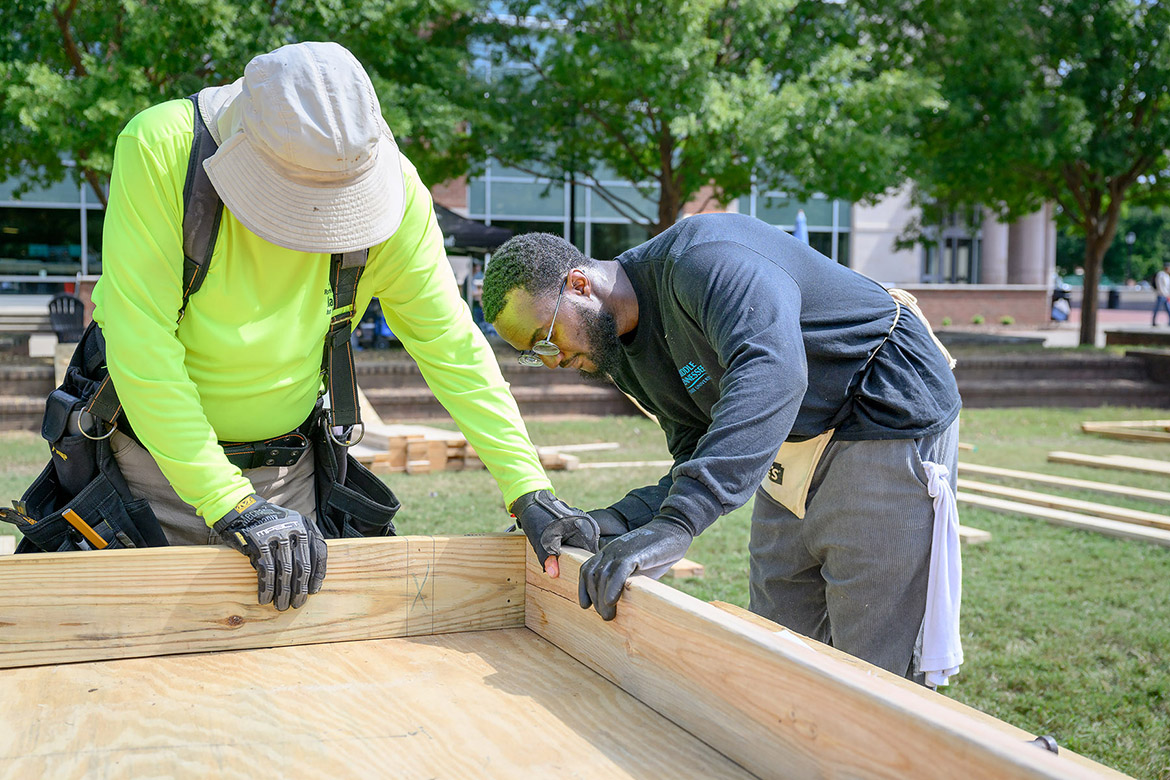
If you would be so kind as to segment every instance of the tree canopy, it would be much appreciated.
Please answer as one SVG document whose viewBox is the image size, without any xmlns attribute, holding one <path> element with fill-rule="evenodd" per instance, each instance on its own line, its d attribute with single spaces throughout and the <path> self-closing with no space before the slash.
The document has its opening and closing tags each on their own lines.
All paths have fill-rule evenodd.
<svg viewBox="0 0 1170 780">
<path fill-rule="evenodd" d="M 297 40 L 335 40 L 350 48 L 369 71 L 391 128 L 425 176 L 441 179 L 463 170 L 470 147 L 464 106 L 473 105 L 476 88 L 467 76 L 465 36 L 471 20 L 471 0 L 409 0 L 393 3 L 364 0 L 310 0 L 295 5 L 253 0 L 161 0 L 149 3 L 115 0 L 10 0 L 0 6 L 0 155 L 0 177 L 21 178 L 25 189 L 62 180 L 71 167 L 104 204 L 116 135 L 131 116 L 155 103 L 191 94 L 206 86 L 228 83 L 242 75 L 245 63 L 257 55 Z"/>
<path fill-rule="evenodd" d="M 1081 344 L 1095 341 L 1098 289 L 1103 257 L 1117 235 L 1123 204 L 1165 204 L 1170 190 L 1170 7 L 1151 0 L 856 0 L 886 66 L 912 69 L 937 80 L 947 107 L 922 114 L 922 129 L 915 145 L 915 180 L 926 193 L 948 208 L 983 204 L 1010 220 L 1036 210 L 1045 200 L 1057 203 L 1062 221 L 1084 239 L 1084 296 L 1081 315 Z"/>
<path fill-rule="evenodd" d="M 518 0 L 485 28 L 491 67 L 489 106 L 494 122 L 480 128 L 489 151 L 504 163 L 556 179 L 590 182 L 601 197 L 654 235 L 676 222 L 684 205 L 703 193 L 722 203 L 750 191 L 753 177 L 762 190 L 779 189 L 800 197 L 816 192 L 854 200 L 873 198 L 902 183 L 906 170 L 909 128 L 918 110 L 936 104 L 931 84 L 901 69 L 876 69 L 868 46 L 856 39 L 844 7 L 810 0 Z M 651 209 L 602 185 L 604 175 L 635 183 Z"/>
</svg>

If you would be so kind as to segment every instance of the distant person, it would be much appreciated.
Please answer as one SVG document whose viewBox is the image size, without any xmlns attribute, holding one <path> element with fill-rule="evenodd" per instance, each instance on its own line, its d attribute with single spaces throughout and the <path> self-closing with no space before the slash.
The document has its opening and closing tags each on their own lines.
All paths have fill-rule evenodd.
<svg viewBox="0 0 1170 780">
<path fill-rule="evenodd" d="M 941 685 L 962 661 L 958 630 L 959 549 L 954 497 L 960 398 L 949 359 L 910 297 L 837 264 L 780 229 L 745 215 L 695 215 L 608 262 L 587 257 L 562 238 L 547 234 L 518 235 L 499 248 L 484 273 L 483 314 L 526 363 L 560 367 L 608 378 L 658 418 L 675 464 L 657 484 L 636 489 L 612 506 L 590 512 L 608 543 L 581 568 L 580 606 L 594 605 L 604 619 L 615 618 L 624 582 L 635 573 L 657 576 L 683 557 L 696 535 L 755 495 L 750 544 L 751 611 L 899 674 Z"/>
<path fill-rule="evenodd" d="M 1164 268 L 1155 274 L 1154 284 L 1156 295 L 1152 318 L 1152 326 L 1157 324 L 1157 319 L 1159 311 L 1166 311 L 1168 323 L 1170 326 L 1170 259 L 1164 263 Z"/>
</svg>

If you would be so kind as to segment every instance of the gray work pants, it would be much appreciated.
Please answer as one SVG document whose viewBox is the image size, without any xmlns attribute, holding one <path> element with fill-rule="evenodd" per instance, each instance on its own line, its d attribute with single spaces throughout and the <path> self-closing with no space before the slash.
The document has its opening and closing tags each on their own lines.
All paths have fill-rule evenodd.
<svg viewBox="0 0 1170 780">
<path fill-rule="evenodd" d="M 899 675 L 918 678 L 911 666 L 925 610 L 934 513 L 922 461 L 929 461 L 948 467 L 952 490 L 956 480 L 958 420 L 939 434 L 920 439 L 871 441 L 831 441 L 815 471 L 803 521 L 759 489 L 756 494 L 750 540 L 750 610 L 799 633 L 828 644 Z"/>
<path fill-rule="evenodd" d="M 194 508 L 179 498 L 149 452 L 128 436 L 115 431 L 111 440 L 113 454 L 133 497 L 147 499 L 161 525 L 167 540 L 173 545 L 220 544 L 220 540 L 204 519 L 196 515 Z M 244 470 L 243 475 L 251 481 L 256 493 L 271 502 L 297 512 L 316 522 L 313 448 L 311 443 L 295 465 L 288 467 L 265 467 Z M 210 518 L 213 523 L 220 518 Z"/>
</svg>

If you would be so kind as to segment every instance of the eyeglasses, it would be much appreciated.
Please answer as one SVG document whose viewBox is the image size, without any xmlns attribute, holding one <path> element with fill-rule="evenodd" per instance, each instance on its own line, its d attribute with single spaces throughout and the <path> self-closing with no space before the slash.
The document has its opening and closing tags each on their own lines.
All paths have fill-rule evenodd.
<svg viewBox="0 0 1170 780">
<path fill-rule="evenodd" d="M 519 364 L 527 366 L 540 366 L 544 363 L 539 356 L 554 357 L 560 353 L 560 348 L 551 341 L 551 337 L 555 321 L 567 282 L 567 274 L 559 292 L 547 336 L 542 340 L 537 341 L 530 350 L 524 351 L 517 357 Z"/>
</svg>

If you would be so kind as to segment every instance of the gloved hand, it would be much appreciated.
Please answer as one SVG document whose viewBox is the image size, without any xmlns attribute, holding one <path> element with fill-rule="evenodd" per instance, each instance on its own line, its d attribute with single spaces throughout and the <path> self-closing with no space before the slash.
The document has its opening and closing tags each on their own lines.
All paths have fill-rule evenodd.
<svg viewBox="0 0 1170 780">
<path fill-rule="evenodd" d="M 659 516 L 646 525 L 620 536 L 583 564 L 580 571 L 579 588 L 579 604 L 586 609 L 593 605 L 604 620 L 612 620 L 616 615 L 616 606 L 626 582 L 630 576 L 640 573 L 656 578 L 684 556 L 693 540 L 693 534 L 681 524 L 671 518 Z"/>
<path fill-rule="evenodd" d="M 603 508 L 588 511 L 587 513 L 598 526 L 600 535 L 599 545 L 603 547 L 631 530 L 624 519 L 615 512 L 607 508 Z"/>
<path fill-rule="evenodd" d="M 542 568 L 549 556 L 559 555 L 563 544 L 578 547 L 594 552 L 598 551 L 599 530 L 596 522 L 586 513 L 569 505 L 557 498 L 549 490 L 540 490 L 523 495 L 512 504 L 510 511 L 516 517 L 518 525 L 524 532 L 537 555 Z"/>
<path fill-rule="evenodd" d="M 321 588 L 326 573 L 327 547 L 323 537 L 313 522 L 296 512 L 268 502 L 260 496 L 254 494 L 239 502 L 235 508 L 213 525 L 213 529 L 225 543 L 248 557 L 257 573 L 259 605 L 273 603 L 277 611 L 301 607 L 307 600 L 308 595 L 317 593 Z"/>
</svg>

